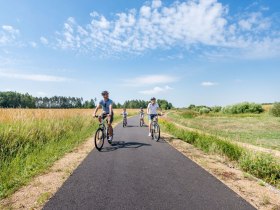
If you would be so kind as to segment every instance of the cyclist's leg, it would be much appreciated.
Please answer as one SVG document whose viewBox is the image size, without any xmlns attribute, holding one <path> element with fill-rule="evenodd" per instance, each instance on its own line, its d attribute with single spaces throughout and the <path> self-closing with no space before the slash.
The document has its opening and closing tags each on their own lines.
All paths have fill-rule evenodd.
<svg viewBox="0 0 280 210">
<path fill-rule="evenodd" d="M 112 114 L 111 116 L 107 115 L 108 119 L 108 126 L 109 136 L 112 137 L 113 135 L 113 130 L 112 125 L 113 121 L 114 117 L 113 119 L 114 115 Z"/>
<path fill-rule="evenodd" d="M 149 134 L 151 134 L 151 128 L 154 115 L 149 115 Z"/>
<path fill-rule="evenodd" d="M 102 120 L 103 120 L 107 117 L 106 114 L 103 113 L 99 115 L 98 118 L 98 119 L 101 124 Z"/>
</svg>

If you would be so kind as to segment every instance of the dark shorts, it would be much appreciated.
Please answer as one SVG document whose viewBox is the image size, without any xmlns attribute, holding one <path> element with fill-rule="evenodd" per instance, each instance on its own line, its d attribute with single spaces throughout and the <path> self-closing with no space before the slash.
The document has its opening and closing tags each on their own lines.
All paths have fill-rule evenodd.
<svg viewBox="0 0 280 210">
<path fill-rule="evenodd" d="M 156 114 L 150 114 L 149 117 L 149 121 L 151 121 L 158 115 Z"/>
<path fill-rule="evenodd" d="M 114 113 L 112 113 L 110 121 L 111 125 L 112 124 L 114 119 Z M 103 114 L 102 117 L 103 119 L 107 118 L 107 115 L 109 114 Z"/>
</svg>

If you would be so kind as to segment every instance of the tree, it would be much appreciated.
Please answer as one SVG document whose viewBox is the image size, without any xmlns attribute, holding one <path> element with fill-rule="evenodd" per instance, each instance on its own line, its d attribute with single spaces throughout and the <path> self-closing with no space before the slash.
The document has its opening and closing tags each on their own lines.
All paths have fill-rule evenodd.
<svg viewBox="0 0 280 210">
<path fill-rule="evenodd" d="M 173 108 L 173 107 L 172 103 L 168 102 L 167 100 L 159 99 L 157 101 L 159 105 L 161 108 L 161 109 L 168 110 Z"/>
</svg>

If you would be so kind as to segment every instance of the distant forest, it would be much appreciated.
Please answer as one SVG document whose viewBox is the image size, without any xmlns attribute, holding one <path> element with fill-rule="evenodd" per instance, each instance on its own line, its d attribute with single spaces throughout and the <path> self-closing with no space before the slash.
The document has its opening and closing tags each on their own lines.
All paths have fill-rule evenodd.
<svg viewBox="0 0 280 210">
<path fill-rule="evenodd" d="M 6 92 L 0 92 L 0 107 L 3 108 L 58 108 L 63 108 L 67 109 L 72 108 L 95 108 L 97 103 L 97 99 L 84 100 L 83 98 L 75 97 L 65 97 L 61 96 L 45 97 L 34 97 L 28 93 L 24 94 L 19 93 L 10 91 Z M 141 107 L 146 108 L 148 104 L 148 101 L 140 100 L 128 100 L 122 104 L 118 103 L 114 104 L 114 108 L 139 108 Z M 169 109 L 173 108 L 173 104 L 165 100 L 158 100 L 157 102 L 162 109 Z"/>
</svg>

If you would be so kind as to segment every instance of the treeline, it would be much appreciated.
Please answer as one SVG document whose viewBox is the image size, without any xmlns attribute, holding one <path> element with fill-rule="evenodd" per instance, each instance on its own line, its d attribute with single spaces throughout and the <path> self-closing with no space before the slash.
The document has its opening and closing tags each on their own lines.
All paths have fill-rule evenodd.
<svg viewBox="0 0 280 210">
<path fill-rule="evenodd" d="M 115 104 L 114 107 L 117 108 L 127 108 L 131 109 L 140 108 L 147 108 L 149 101 L 141 100 L 126 100 L 123 105 L 119 103 Z M 167 100 L 159 99 L 158 98 L 157 102 L 161 108 L 165 110 L 172 109 L 173 107 L 172 103 L 168 102 Z"/>
<path fill-rule="evenodd" d="M 29 93 L 24 94 L 8 91 L 10 92 L 0 92 L 0 107 L 5 108 L 94 108 L 95 106 L 96 99 L 86 100 L 84 102 L 83 98 L 73 97 L 64 97 L 60 96 L 48 97 L 34 97 L 28 94 Z"/>
<path fill-rule="evenodd" d="M 45 97 L 34 97 L 28 94 L 29 93 L 24 94 L 8 91 L 10 92 L 0 92 L 0 107 L 3 108 L 95 108 L 97 103 L 97 99 L 83 100 L 83 98 L 75 97 L 65 97 L 61 96 Z M 139 100 L 127 100 L 122 104 L 118 103 L 114 104 L 114 108 L 138 108 L 142 107 L 143 108 L 147 108 L 149 101 Z M 157 102 L 161 108 L 165 110 L 173 108 L 173 104 L 167 101 L 159 99 Z"/>
</svg>

